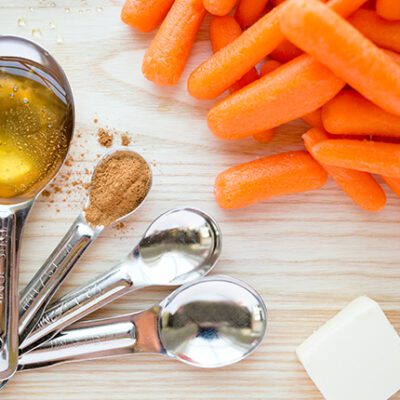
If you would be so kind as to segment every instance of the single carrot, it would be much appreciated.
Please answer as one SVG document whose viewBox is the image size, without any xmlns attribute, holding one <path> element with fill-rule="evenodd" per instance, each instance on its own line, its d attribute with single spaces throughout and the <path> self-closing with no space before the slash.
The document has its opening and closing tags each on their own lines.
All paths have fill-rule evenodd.
<svg viewBox="0 0 400 400">
<path fill-rule="evenodd" d="M 238 6 L 236 10 L 235 17 L 238 22 L 243 29 L 245 29 L 252 25 L 262 16 L 266 6 L 269 0 L 240 0 Z"/>
<path fill-rule="evenodd" d="M 255 133 L 273 128 L 285 123 L 301 117 L 306 114 L 317 109 L 335 96 L 344 87 L 344 82 L 331 73 L 330 70 L 309 56 L 304 54 L 244 88 L 218 103 L 208 113 L 208 123 L 211 130 L 216 136 L 225 139 L 239 139 Z"/>
<path fill-rule="evenodd" d="M 365 9 L 360 9 L 353 14 L 349 19 L 349 22 L 366 37 L 381 47 L 392 50 L 396 52 L 400 52 L 400 19 L 397 21 L 389 21 L 377 15 L 374 11 Z M 400 1 L 397 6 L 400 10 Z"/>
<path fill-rule="evenodd" d="M 327 177 L 326 173 L 312 157 L 304 151 L 293 151 L 262 158 L 235 166 L 219 174 L 216 179 L 215 186 L 215 196 L 218 204 L 221 208 L 230 209 L 242 208 L 251 204 L 277 196 L 302 192 L 320 188 L 326 183 Z"/>
<path fill-rule="evenodd" d="M 376 181 L 370 174 L 365 172 L 321 164 L 321 165 L 343 191 L 358 205 L 362 208 L 368 211 L 379 211 L 386 205 L 386 196 L 380 185 Z M 313 149 L 315 145 L 329 139 L 328 135 L 323 130 L 313 128 L 304 134 L 303 138 L 306 148 L 311 155 L 313 155 Z"/>
<path fill-rule="evenodd" d="M 330 165 L 378 174 L 383 176 L 387 176 L 400 178 L 400 144 L 387 143 L 371 141 L 351 140 L 342 139 L 340 140 L 328 140 L 320 143 L 313 147 L 313 155 L 319 162 Z"/>
<path fill-rule="evenodd" d="M 398 0 L 376 0 L 376 10 L 378 14 L 379 15 L 384 18 L 388 20 L 400 20 L 400 9 Z"/>
<path fill-rule="evenodd" d="M 282 63 L 288 62 L 289 61 L 297 57 L 303 53 L 301 50 L 286 39 L 284 39 L 270 54 L 273 59 L 277 60 Z"/>
<path fill-rule="evenodd" d="M 161 85 L 175 85 L 179 80 L 189 57 L 195 38 L 206 12 L 203 5 L 202 0 L 176 0 L 168 14 L 163 22 L 145 54 L 142 69 L 144 76 L 155 83 Z"/>
<path fill-rule="evenodd" d="M 272 5 L 275 7 L 281 4 L 287 0 L 271 0 Z"/>
<path fill-rule="evenodd" d="M 121 20 L 125 23 L 142 32 L 150 32 L 160 25 L 170 9 L 174 1 L 175 0 L 126 0 L 121 13 Z"/>
<path fill-rule="evenodd" d="M 281 27 L 288 39 L 328 67 L 339 77 L 345 81 L 371 101 L 387 111 L 400 115 L 400 68 L 393 59 L 367 39 L 345 20 L 327 7 L 316 0 L 292 0 L 287 3 L 280 15 Z M 317 35 L 318 40 L 314 40 Z"/>
<path fill-rule="evenodd" d="M 356 92 L 351 90 L 344 90 L 322 107 L 322 119 L 324 127 L 329 133 L 336 134 L 363 135 L 376 135 L 400 137 L 400 117 L 385 111 L 369 101 Z"/>
<path fill-rule="evenodd" d="M 386 49 L 383 49 L 384 52 L 391 57 L 392 57 L 393 60 L 398 64 L 400 64 L 400 54 Z"/>
<path fill-rule="evenodd" d="M 400 196 L 400 178 L 389 177 L 387 176 L 382 176 L 383 179 L 392 191 L 398 196 Z"/>
<path fill-rule="evenodd" d="M 213 51 L 215 52 L 219 51 L 241 35 L 242 29 L 234 17 L 228 16 L 224 16 L 222 17 L 212 17 L 210 24 L 210 38 Z M 231 86 L 230 91 L 232 92 L 236 91 L 254 81 L 258 79 L 259 77 L 257 70 L 253 67 L 241 78 Z"/>
<path fill-rule="evenodd" d="M 321 115 L 321 107 L 316 110 L 306 114 L 301 117 L 304 121 L 312 127 L 316 128 L 323 129 L 323 125 Z"/>
<path fill-rule="evenodd" d="M 284 39 L 279 24 L 279 15 L 289 2 L 284 2 L 265 15 L 250 27 L 239 37 L 229 45 L 213 55 L 194 70 L 190 76 L 188 82 L 188 91 L 193 97 L 201 99 L 213 99 L 221 94 L 245 74 L 249 70 L 275 49 Z M 331 0 L 327 4 L 333 7 L 331 8 L 345 17 L 359 8 L 366 0 Z"/>
<path fill-rule="evenodd" d="M 234 7 L 236 3 L 236 0 L 203 0 L 203 3 L 205 8 L 210 14 L 218 16 L 224 16 L 228 14 Z"/>
</svg>

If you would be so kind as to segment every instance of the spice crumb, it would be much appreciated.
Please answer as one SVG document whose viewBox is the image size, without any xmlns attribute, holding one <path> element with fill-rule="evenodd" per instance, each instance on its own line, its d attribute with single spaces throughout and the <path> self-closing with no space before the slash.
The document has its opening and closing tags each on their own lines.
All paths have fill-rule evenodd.
<svg viewBox="0 0 400 400">
<path fill-rule="evenodd" d="M 51 195 L 51 192 L 47 190 L 44 190 L 42 193 L 43 196 L 47 198 L 48 197 Z"/>
<path fill-rule="evenodd" d="M 125 228 L 125 224 L 122 222 L 120 222 L 116 224 L 115 227 L 117 230 L 121 230 Z"/>
<path fill-rule="evenodd" d="M 103 128 L 99 128 L 97 133 L 98 139 L 99 144 L 107 148 L 112 146 L 113 142 L 113 134 L 109 131 Z"/>
<path fill-rule="evenodd" d="M 93 121 L 94 124 L 97 124 L 98 122 L 98 118 L 94 118 Z"/>
<path fill-rule="evenodd" d="M 131 138 L 128 133 L 125 133 L 121 135 L 121 145 L 124 146 L 129 146 L 131 142 Z"/>
</svg>

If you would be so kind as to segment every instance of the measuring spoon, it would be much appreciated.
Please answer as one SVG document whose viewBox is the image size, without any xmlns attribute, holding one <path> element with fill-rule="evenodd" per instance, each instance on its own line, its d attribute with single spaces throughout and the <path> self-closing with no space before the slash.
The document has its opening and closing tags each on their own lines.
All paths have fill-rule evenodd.
<svg viewBox="0 0 400 400">
<path fill-rule="evenodd" d="M 33 204 L 40 193 L 58 172 L 64 160 L 59 160 L 42 180 L 22 195 L 10 198 L 0 198 L 0 380 L 10 378 L 16 370 L 18 361 L 18 270 L 21 235 L 25 221 Z M 35 43 L 21 37 L 4 35 L 0 37 L 0 59 L 7 60 L 22 59 L 34 63 L 44 69 L 47 73 L 46 84 L 54 89 L 60 99 L 70 105 L 70 123 L 67 127 L 67 133 L 68 147 L 72 138 L 74 127 L 74 107 L 71 89 L 67 79 L 62 69 L 52 56 L 44 49 Z"/>
<path fill-rule="evenodd" d="M 20 351 L 25 352 L 29 351 L 55 336 L 60 330 L 118 298 L 134 290 L 150 286 L 175 286 L 185 284 L 200 278 L 207 274 L 217 262 L 221 252 L 221 233 L 215 221 L 203 211 L 192 208 L 178 208 L 167 212 L 156 219 L 145 232 L 139 243 L 127 257 L 110 270 L 90 283 L 67 294 L 51 305 L 43 315 L 36 328 L 20 346 Z"/>
<path fill-rule="evenodd" d="M 223 367 L 237 362 L 245 358 L 259 346 L 265 335 L 267 323 L 267 310 L 261 296 L 244 282 L 227 277 L 217 276 L 199 280 L 177 289 L 159 304 L 143 312 L 130 315 L 79 323 L 62 332 L 58 336 L 31 352 L 22 355 L 19 361 L 19 369 L 34 369 L 69 362 L 138 353 L 154 353 L 164 355 L 196 367 L 209 368 Z"/>
<path fill-rule="evenodd" d="M 24 341 L 35 328 L 50 301 L 76 263 L 88 248 L 106 227 L 102 225 L 96 226 L 92 226 L 86 219 L 84 210 L 82 211 L 72 225 L 67 233 L 49 257 L 35 275 L 21 294 L 19 314 L 20 316 L 19 328 L 20 342 L 20 347 L 24 345 Z M 142 202 L 128 213 L 115 220 L 114 223 L 120 222 L 134 213 L 145 200 L 151 187 L 151 181 L 146 195 L 142 200 Z M 98 163 L 93 173 L 94 175 L 97 169 L 102 162 L 120 150 L 116 150 L 112 152 L 105 154 Z M 134 151 L 124 149 L 123 151 L 133 153 L 138 157 L 142 157 Z M 146 164 L 151 177 L 151 170 L 146 162 Z M 89 205 L 90 195 L 86 203 L 86 207 Z"/>
</svg>

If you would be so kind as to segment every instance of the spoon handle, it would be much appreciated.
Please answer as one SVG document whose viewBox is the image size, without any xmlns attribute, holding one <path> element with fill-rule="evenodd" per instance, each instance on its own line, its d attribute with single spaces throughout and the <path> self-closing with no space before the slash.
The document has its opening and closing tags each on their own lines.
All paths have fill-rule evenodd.
<svg viewBox="0 0 400 400">
<path fill-rule="evenodd" d="M 73 267 L 89 246 L 100 233 L 103 228 L 93 228 L 87 224 L 82 213 L 74 222 L 67 233 L 40 269 L 35 275 L 21 294 L 19 310 L 20 319 L 19 326 L 20 344 L 22 344 L 29 334 L 36 326 L 46 307 Z"/>
<path fill-rule="evenodd" d="M 16 370 L 18 362 L 18 277 L 19 273 L 18 268 L 21 236 L 24 223 L 34 201 L 31 201 L 14 207 L 0 206 L 0 380 L 4 380 L 10 378 Z"/>
<path fill-rule="evenodd" d="M 35 329 L 26 339 L 20 348 L 21 352 L 28 352 L 52 338 L 64 328 L 90 314 L 96 310 L 111 302 L 136 288 L 128 272 L 132 267 L 131 263 L 124 261 L 119 264 L 103 275 L 84 286 L 71 291 L 51 305 L 42 316 Z"/>
<path fill-rule="evenodd" d="M 32 369 L 44 367 L 67 362 L 93 359 L 110 356 L 127 354 L 135 352 L 136 336 L 136 327 L 131 315 L 116 317 L 103 320 L 89 321 L 72 327 L 68 330 L 62 332 L 50 341 L 42 345 L 37 349 L 31 352 L 22 354 L 19 360 L 19 370 Z"/>
</svg>

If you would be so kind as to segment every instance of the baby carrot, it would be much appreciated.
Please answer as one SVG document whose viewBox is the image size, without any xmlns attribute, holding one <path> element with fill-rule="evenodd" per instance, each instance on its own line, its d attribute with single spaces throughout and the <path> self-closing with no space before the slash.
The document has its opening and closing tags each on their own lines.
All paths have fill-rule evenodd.
<svg viewBox="0 0 400 400">
<path fill-rule="evenodd" d="M 321 164 L 321 165 L 332 178 L 353 201 L 362 208 L 368 211 L 379 211 L 386 205 L 386 196 L 380 185 L 376 181 L 370 174 L 365 172 Z M 328 135 L 323 130 L 317 129 L 312 129 L 303 135 L 305 146 L 311 155 L 313 155 L 313 149 L 316 144 L 329 139 Z"/>
<path fill-rule="evenodd" d="M 247 28 L 256 22 L 262 15 L 269 0 L 240 0 L 235 14 L 235 18 L 243 29 Z"/>
<path fill-rule="evenodd" d="M 178 82 L 183 71 L 192 48 L 197 33 L 201 23 L 206 13 L 203 5 L 202 0 L 176 0 L 159 29 L 145 54 L 142 69 L 144 76 L 155 83 L 161 85 L 173 85 Z"/>
<path fill-rule="evenodd" d="M 400 144 L 389 143 L 369 141 L 353 140 L 339 139 L 341 140 L 328 140 L 318 144 L 313 147 L 313 155 L 319 162 L 330 165 L 378 174 L 384 176 L 400 178 Z"/>
<path fill-rule="evenodd" d="M 345 20 L 327 7 L 316 0 L 292 0 L 286 4 L 280 15 L 281 27 L 288 39 L 328 67 L 338 76 L 370 100 L 388 112 L 400 115 L 400 67 L 386 54 L 367 39 Z M 317 35 L 318 40 L 314 40 Z"/>
<path fill-rule="evenodd" d="M 208 115 L 208 123 L 211 130 L 216 136 L 225 139 L 239 139 L 258 132 L 276 127 L 284 123 L 291 121 L 317 109 L 336 95 L 344 87 L 344 82 L 331 73 L 328 69 L 308 55 L 304 54 L 288 63 L 223 100 L 212 108 Z"/>
<path fill-rule="evenodd" d="M 336 134 L 363 135 L 376 135 L 400 137 L 400 117 L 385 111 L 369 101 L 356 92 L 351 90 L 344 90 L 322 107 L 322 119 L 324 127 L 329 133 Z"/>
<path fill-rule="evenodd" d="M 121 13 L 121 20 L 125 23 L 143 32 L 149 32 L 155 29 L 164 19 L 175 0 L 126 0 Z"/>
<path fill-rule="evenodd" d="M 230 209 L 242 208 L 251 204 L 277 196 L 302 192 L 321 188 L 326 182 L 327 176 L 325 172 L 313 158 L 304 151 L 293 151 L 262 158 L 235 166 L 219 174 L 216 179 L 215 186 L 215 195 L 217 202 L 221 208 Z"/>
<path fill-rule="evenodd" d="M 382 176 L 383 179 L 392 191 L 398 196 L 400 196 L 400 178 L 389 177 L 387 176 Z"/>
<path fill-rule="evenodd" d="M 218 16 L 222 16 L 226 15 L 232 10 L 236 3 L 236 0 L 203 0 L 203 3 L 205 8 L 210 14 Z"/>
<path fill-rule="evenodd" d="M 260 72 L 260 74 L 262 77 L 277 69 L 277 68 L 281 66 L 281 63 L 278 61 L 271 59 L 272 60 L 267 60 L 262 66 Z"/>
<path fill-rule="evenodd" d="M 284 2 L 262 17 L 233 42 L 222 50 L 216 53 L 194 70 L 190 76 L 188 82 L 188 91 L 193 97 L 201 99 L 211 99 L 216 97 L 222 93 L 245 74 L 249 70 L 275 49 L 284 39 L 279 24 L 279 15 L 289 2 Z M 346 16 L 353 12 L 363 4 L 366 0 L 330 0 L 332 3 L 332 8 L 337 12 L 344 12 L 340 15 Z"/>
<path fill-rule="evenodd" d="M 400 52 L 400 21 L 388 21 L 377 15 L 374 11 L 365 9 L 360 9 L 349 18 L 349 22 L 364 35 L 379 46 L 396 52 Z M 400 10 L 400 1 L 398 7 Z"/>
<path fill-rule="evenodd" d="M 306 114 L 301 117 L 306 123 L 315 128 L 323 129 L 323 125 L 321 115 L 321 108 Z"/>
<path fill-rule="evenodd" d="M 376 3 L 376 10 L 378 14 L 379 15 L 384 18 L 388 20 L 400 20 L 400 9 L 398 0 L 377 0 Z"/>
<path fill-rule="evenodd" d="M 210 24 L 210 38 L 213 51 L 215 52 L 219 51 L 241 35 L 242 29 L 234 17 L 228 16 L 224 16 L 222 17 L 212 17 Z M 240 79 L 231 86 L 230 91 L 232 92 L 236 91 L 254 81 L 258 79 L 259 77 L 257 70 L 253 67 Z"/>
<path fill-rule="evenodd" d="M 238 80 L 248 71 L 253 67 L 274 49 L 283 38 L 282 34 L 279 27 L 279 20 L 278 15 L 282 7 L 277 7 L 267 14 L 245 31 L 235 40 L 227 46 L 216 53 L 193 71 L 188 80 L 188 91 L 194 97 L 201 99 L 209 99 L 217 97 Z"/>
</svg>

